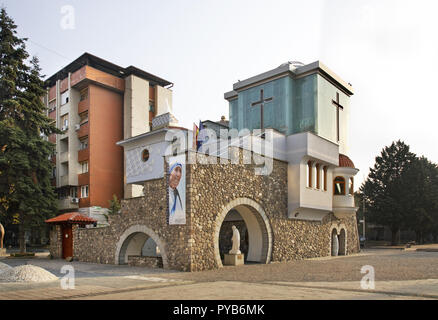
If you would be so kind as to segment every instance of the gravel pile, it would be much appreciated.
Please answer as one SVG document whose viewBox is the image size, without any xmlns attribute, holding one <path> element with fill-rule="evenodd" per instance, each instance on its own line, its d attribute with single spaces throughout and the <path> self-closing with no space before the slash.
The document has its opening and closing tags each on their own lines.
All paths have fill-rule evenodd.
<svg viewBox="0 0 438 320">
<path fill-rule="evenodd" d="M 7 264 L 0 262 L 0 273 L 1 273 L 8 270 L 12 269 L 12 267 Z"/>
<path fill-rule="evenodd" d="M 58 277 L 57 277 L 43 268 L 32 265 L 21 265 L 23 266 L 18 266 L 2 272 L 0 274 L 0 281 L 9 282 L 44 282 L 58 280 Z"/>
</svg>

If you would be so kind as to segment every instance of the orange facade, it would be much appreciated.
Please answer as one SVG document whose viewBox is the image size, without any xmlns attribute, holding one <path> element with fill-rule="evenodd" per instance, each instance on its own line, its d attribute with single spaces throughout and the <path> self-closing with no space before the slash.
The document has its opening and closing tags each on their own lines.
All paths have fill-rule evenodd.
<svg viewBox="0 0 438 320">
<path fill-rule="evenodd" d="M 89 158 L 89 197 L 91 206 L 95 206 L 108 207 L 108 202 L 115 193 L 119 199 L 123 198 L 123 148 L 116 145 L 116 142 L 123 140 L 123 95 L 94 84 L 89 84 L 89 98 L 90 102 L 89 115 L 89 134 L 88 138 Z"/>
</svg>

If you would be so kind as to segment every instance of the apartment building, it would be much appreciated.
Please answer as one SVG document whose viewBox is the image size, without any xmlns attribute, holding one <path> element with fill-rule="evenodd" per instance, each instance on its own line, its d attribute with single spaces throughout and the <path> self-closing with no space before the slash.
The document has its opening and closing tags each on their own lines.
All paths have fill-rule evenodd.
<svg viewBox="0 0 438 320">
<path fill-rule="evenodd" d="M 172 109 L 172 83 L 133 66 L 124 68 L 85 52 L 78 58 L 46 80 L 47 94 L 44 100 L 48 108 L 48 115 L 64 133 L 50 136 L 49 140 L 56 144 L 56 154 L 52 159 L 55 166 L 53 173 L 53 184 L 56 188 L 59 200 L 59 212 L 78 211 L 88 214 L 94 208 L 107 208 L 109 201 L 115 193 L 119 199 L 140 196 L 142 191 L 141 186 L 131 185 L 127 186 L 124 180 L 124 156 L 122 147 L 116 145 L 116 142 L 150 131 L 152 120 L 156 115 Z"/>
</svg>

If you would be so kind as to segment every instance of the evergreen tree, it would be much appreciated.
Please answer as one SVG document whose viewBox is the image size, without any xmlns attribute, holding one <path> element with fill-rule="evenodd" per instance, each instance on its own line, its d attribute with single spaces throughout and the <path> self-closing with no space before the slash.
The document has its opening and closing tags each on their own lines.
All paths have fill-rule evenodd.
<svg viewBox="0 0 438 320">
<path fill-rule="evenodd" d="M 409 151 L 409 146 L 402 141 L 392 142 L 390 147 L 385 147 L 382 151 L 380 156 L 376 157 L 374 168 L 370 168 L 370 173 L 360 190 L 365 201 L 368 221 L 370 221 L 390 228 L 392 235 L 392 245 L 398 244 L 398 235 L 401 228 L 408 226 L 408 217 L 413 212 L 414 206 L 412 199 L 412 186 L 407 173 L 410 169 L 416 157 L 415 154 Z"/>
<path fill-rule="evenodd" d="M 14 219 L 18 220 L 19 230 L 20 252 L 26 252 L 24 232 L 26 228 L 42 225 L 47 218 L 53 216 L 57 209 L 56 195 L 50 181 L 52 166 L 49 157 L 55 152 L 55 145 L 49 142 L 46 137 L 50 134 L 60 132 L 46 115 L 46 108 L 42 99 L 45 93 L 44 83 L 41 79 L 40 68 L 37 58 L 32 58 L 29 65 L 25 63 L 29 56 L 25 47 L 25 39 L 18 38 L 16 34 L 16 26 L 11 18 L 7 16 L 6 10 L 2 8 L 0 14 L 0 215 L 2 220 L 10 221 Z"/>
<path fill-rule="evenodd" d="M 406 177 L 410 184 L 410 194 L 406 195 L 409 197 L 412 204 L 412 210 L 408 216 L 407 221 L 410 229 L 416 232 L 416 243 L 424 243 L 425 236 L 432 234 L 436 235 L 438 223 L 438 167 L 432 163 L 425 157 L 416 158 L 415 160 L 410 168 L 406 173 Z"/>
</svg>

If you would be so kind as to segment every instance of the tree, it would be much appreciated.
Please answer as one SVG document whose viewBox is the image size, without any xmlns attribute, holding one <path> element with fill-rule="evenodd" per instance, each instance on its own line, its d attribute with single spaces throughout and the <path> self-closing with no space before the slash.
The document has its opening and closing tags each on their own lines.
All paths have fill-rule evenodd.
<svg viewBox="0 0 438 320">
<path fill-rule="evenodd" d="M 108 213 L 109 215 L 118 214 L 121 208 L 121 206 L 120 202 L 115 194 L 114 194 L 112 199 L 108 201 L 109 203 Z"/>
<path fill-rule="evenodd" d="M 0 200 L 0 215 L 3 220 L 10 221 L 15 218 L 19 221 L 19 232 L 20 252 L 26 252 L 24 232 L 27 227 L 43 225 L 45 219 L 54 215 L 57 209 L 57 202 L 55 193 L 50 181 L 52 170 L 52 165 L 49 158 L 55 151 L 55 146 L 45 138 L 51 134 L 60 132 L 46 114 L 46 108 L 42 100 L 45 93 L 44 84 L 41 78 L 39 63 L 36 57 L 32 58 L 29 65 L 25 63 L 29 56 L 24 45 L 27 39 L 21 39 L 16 36 L 16 26 L 11 18 L 7 16 L 6 10 L 2 8 L 0 14 Z"/>
<path fill-rule="evenodd" d="M 397 236 L 401 228 L 407 226 L 408 217 L 413 209 L 411 185 L 407 173 L 416 158 L 415 154 L 409 151 L 409 146 L 399 140 L 386 147 L 382 150 L 381 155 L 375 158 L 375 167 L 370 169 L 370 173 L 360 190 L 364 199 L 367 212 L 367 217 L 369 221 L 389 227 L 392 234 L 392 245 L 398 244 L 398 240 Z"/>
<path fill-rule="evenodd" d="M 414 160 L 414 161 L 406 173 L 406 177 L 409 181 L 410 185 L 410 194 L 408 195 L 412 204 L 412 210 L 408 216 L 407 219 L 410 229 L 414 230 L 416 234 L 416 243 L 423 243 L 426 235 L 433 234 L 437 235 L 438 217 L 438 169 L 437 165 L 432 163 L 425 157 L 421 157 Z"/>
</svg>

